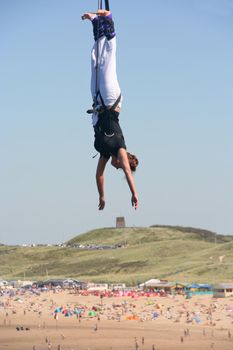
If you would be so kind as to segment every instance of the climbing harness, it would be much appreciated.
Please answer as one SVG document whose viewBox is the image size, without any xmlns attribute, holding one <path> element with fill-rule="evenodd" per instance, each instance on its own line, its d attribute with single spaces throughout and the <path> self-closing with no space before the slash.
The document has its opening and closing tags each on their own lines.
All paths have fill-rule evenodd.
<svg viewBox="0 0 233 350">
<path fill-rule="evenodd" d="M 94 127 L 95 132 L 96 134 L 101 133 L 105 133 L 103 134 L 107 137 L 113 137 L 116 133 L 112 132 L 113 128 L 112 127 L 112 123 L 116 117 L 115 116 L 115 110 L 121 99 L 121 93 L 113 105 L 109 107 L 106 106 L 100 93 L 98 91 L 98 95 L 100 98 L 102 105 L 99 110 L 99 119 L 97 123 Z"/>
</svg>

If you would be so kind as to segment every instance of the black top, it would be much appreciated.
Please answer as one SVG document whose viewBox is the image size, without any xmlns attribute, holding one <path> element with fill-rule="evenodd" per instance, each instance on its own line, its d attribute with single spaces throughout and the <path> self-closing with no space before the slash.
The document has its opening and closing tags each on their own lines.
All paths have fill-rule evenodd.
<svg viewBox="0 0 233 350">
<path fill-rule="evenodd" d="M 99 118 L 97 123 L 94 127 L 95 133 L 95 139 L 94 146 L 96 150 L 100 153 L 100 155 L 107 159 L 112 155 L 117 157 L 119 149 L 122 148 L 126 149 L 124 137 L 121 129 L 119 123 L 119 113 L 114 111 L 109 110 L 105 109 L 103 113 L 99 114 Z"/>
</svg>

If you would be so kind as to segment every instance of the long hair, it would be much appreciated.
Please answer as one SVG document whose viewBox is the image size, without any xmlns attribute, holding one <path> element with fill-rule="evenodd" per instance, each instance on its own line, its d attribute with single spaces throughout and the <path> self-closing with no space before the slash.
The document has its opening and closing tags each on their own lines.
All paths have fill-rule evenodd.
<svg viewBox="0 0 233 350">
<path fill-rule="evenodd" d="M 139 162 L 136 156 L 128 152 L 127 153 L 127 154 L 130 166 L 132 172 L 135 172 L 137 167 L 139 163 Z"/>
</svg>

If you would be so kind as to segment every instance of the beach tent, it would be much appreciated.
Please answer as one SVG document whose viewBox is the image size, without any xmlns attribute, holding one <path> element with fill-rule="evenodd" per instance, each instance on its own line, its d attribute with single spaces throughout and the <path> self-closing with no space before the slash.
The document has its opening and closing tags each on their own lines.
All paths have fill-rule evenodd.
<svg viewBox="0 0 233 350">
<path fill-rule="evenodd" d="M 95 311 L 91 310 L 93 311 L 89 311 L 88 316 L 91 317 L 96 317 L 96 315 L 97 315 Z"/>
<path fill-rule="evenodd" d="M 139 320 L 139 316 L 137 315 L 128 315 L 127 317 L 126 315 L 126 320 L 133 320 L 138 321 Z"/>
<path fill-rule="evenodd" d="M 149 287 L 156 285 L 161 282 L 159 279 L 151 279 L 147 281 L 139 285 L 139 286 L 143 288 L 144 287 L 151 286 Z"/>
<path fill-rule="evenodd" d="M 72 316 L 72 312 L 67 310 L 64 314 L 65 317 L 69 317 Z"/>
</svg>

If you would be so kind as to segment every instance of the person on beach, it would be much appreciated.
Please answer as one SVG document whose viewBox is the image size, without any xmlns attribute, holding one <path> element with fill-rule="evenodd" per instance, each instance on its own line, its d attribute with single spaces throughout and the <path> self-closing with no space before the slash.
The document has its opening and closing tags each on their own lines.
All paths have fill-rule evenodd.
<svg viewBox="0 0 233 350">
<path fill-rule="evenodd" d="M 95 42 L 92 50 L 91 59 L 92 74 L 91 77 L 91 91 L 93 99 L 93 109 L 86 111 L 92 114 L 92 123 L 94 128 L 95 136 L 94 148 L 101 154 L 97 165 L 96 176 L 96 180 L 99 197 L 99 210 L 103 210 L 105 206 L 104 183 L 104 172 L 107 163 L 111 157 L 111 165 L 117 169 L 121 168 L 124 171 L 131 194 L 131 204 L 136 210 L 138 207 L 138 198 L 135 183 L 132 175 L 132 171 L 136 171 L 138 164 L 138 160 L 136 156 L 127 152 L 124 137 L 119 122 L 119 115 L 121 110 L 122 100 L 121 92 L 116 73 L 116 35 L 112 18 L 112 12 L 105 10 L 98 10 L 97 13 L 85 13 L 82 17 L 83 20 L 87 19 L 92 22 Z"/>
</svg>

